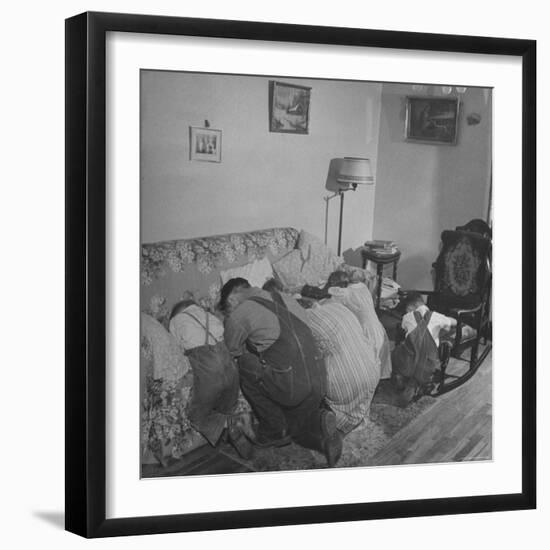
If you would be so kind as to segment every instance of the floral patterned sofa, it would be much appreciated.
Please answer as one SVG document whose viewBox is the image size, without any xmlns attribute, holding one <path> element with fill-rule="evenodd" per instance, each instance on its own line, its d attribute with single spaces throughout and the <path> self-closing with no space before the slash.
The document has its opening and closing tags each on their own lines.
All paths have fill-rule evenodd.
<svg viewBox="0 0 550 550">
<path fill-rule="evenodd" d="M 191 239 L 167 241 L 141 245 L 141 311 L 167 328 L 170 311 L 177 302 L 191 293 L 197 302 L 206 309 L 215 312 L 221 285 L 220 271 L 245 265 L 255 259 L 268 258 L 272 264 L 296 248 L 299 230 L 289 227 L 285 227 Z M 142 337 L 141 348 L 142 462 L 163 462 L 168 458 L 178 458 L 189 451 L 207 442 L 190 426 L 186 413 L 186 406 L 192 387 L 192 377 L 189 372 L 181 377 L 155 375 L 150 344 Z M 241 396 L 237 410 L 246 415 L 249 410 L 246 402 Z M 361 269 L 343 264 L 344 269 L 355 270 Z"/>
</svg>

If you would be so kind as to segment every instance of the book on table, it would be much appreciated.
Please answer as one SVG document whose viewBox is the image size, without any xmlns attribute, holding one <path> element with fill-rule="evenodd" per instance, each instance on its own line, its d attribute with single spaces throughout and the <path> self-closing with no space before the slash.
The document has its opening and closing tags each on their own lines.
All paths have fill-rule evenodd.
<svg viewBox="0 0 550 550">
<path fill-rule="evenodd" d="M 373 249 L 378 249 L 391 248 L 396 246 L 396 242 L 389 240 L 373 240 L 369 241 L 366 241 L 364 244 L 365 247 Z"/>
<path fill-rule="evenodd" d="M 364 243 L 365 249 L 374 254 L 381 256 L 390 256 L 395 254 L 399 251 L 395 242 L 390 240 L 372 240 Z"/>
</svg>

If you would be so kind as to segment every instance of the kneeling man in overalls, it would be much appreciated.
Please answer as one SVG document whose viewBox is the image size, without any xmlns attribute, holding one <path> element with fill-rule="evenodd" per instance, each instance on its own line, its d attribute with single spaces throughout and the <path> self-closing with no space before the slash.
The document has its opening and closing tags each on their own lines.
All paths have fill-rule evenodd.
<svg viewBox="0 0 550 550">
<path fill-rule="evenodd" d="M 241 389 L 258 419 L 259 424 L 254 442 L 258 447 L 283 446 L 293 441 L 303 446 L 323 453 L 331 467 L 337 463 L 342 451 L 342 439 L 336 428 L 335 414 L 324 404 L 327 377 L 324 362 L 318 355 L 312 334 L 308 326 L 305 311 L 294 299 L 275 291 L 271 293 L 250 285 L 245 278 L 233 278 L 222 287 L 220 305 L 225 315 L 224 339 L 228 348 L 238 365 Z"/>
</svg>

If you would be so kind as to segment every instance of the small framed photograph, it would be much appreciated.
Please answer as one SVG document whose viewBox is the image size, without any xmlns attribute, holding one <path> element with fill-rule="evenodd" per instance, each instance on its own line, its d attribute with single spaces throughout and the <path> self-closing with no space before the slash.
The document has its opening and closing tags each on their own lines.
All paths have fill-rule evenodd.
<svg viewBox="0 0 550 550">
<path fill-rule="evenodd" d="M 221 163 L 221 144 L 222 130 L 200 127 L 190 127 L 190 160 L 213 162 Z"/>
<path fill-rule="evenodd" d="M 427 97 L 406 97 L 406 121 L 405 134 L 407 140 L 425 143 L 454 145 L 457 143 L 458 123 L 460 104 L 458 98 Z"/>
<path fill-rule="evenodd" d="M 273 81 L 270 81 L 269 86 L 270 90 L 269 97 L 270 132 L 304 134 L 309 134 L 309 114 L 311 91 L 310 87 Z"/>
</svg>

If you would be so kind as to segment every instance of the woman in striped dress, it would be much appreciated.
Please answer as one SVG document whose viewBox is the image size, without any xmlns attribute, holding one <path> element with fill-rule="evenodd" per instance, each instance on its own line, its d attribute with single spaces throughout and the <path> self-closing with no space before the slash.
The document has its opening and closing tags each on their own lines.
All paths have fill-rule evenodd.
<svg viewBox="0 0 550 550">
<path fill-rule="evenodd" d="M 374 348 L 376 356 L 379 362 L 379 369 L 381 378 L 390 378 L 392 369 L 389 339 L 385 330 L 376 313 L 371 293 L 365 283 L 361 281 L 351 282 L 348 274 L 341 271 L 336 271 L 329 276 L 328 291 L 334 301 L 341 303 L 354 313 L 358 320 L 369 345 Z"/>
<path fill-rule="evenodd" d="M 327 402 L 336 415 L 338 429 L 345 434 L 356 428 L 367 415 L 371 401 L 380 378 L 379 363 L 372 346 L 368 344 L 358 320 L 352 312 L 341 304 L 329 299 L 315 305 L 307 311 L 310 327 L 320 349 L 323 353 L 326 365 L 328 382 L 327 386 Z"/>
</svg>

